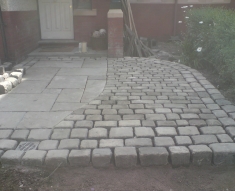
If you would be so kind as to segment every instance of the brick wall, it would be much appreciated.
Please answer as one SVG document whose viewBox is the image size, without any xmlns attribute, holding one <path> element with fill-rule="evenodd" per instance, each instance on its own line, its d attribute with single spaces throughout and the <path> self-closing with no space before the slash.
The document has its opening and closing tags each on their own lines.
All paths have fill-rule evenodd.
<svg viewBox="0 0 235 191">
<path fill-rule="evenodd" d="M 91 36 L 94 30 L 95 30 L 103 28 L 107 30 L 107 14 L 109 10 L 110 0 L 93 0 L 92 4 L 92 8 L 95 9 L 97 9 L 97 15 L 95 16 L 74 16 L 74 28 L 75 40 L 84 41 L 90 42 L 89 41 Z"/>
<path fill-rule="evenodd" d="M 10 60 L 13 61 L 17 61 L 15 62 L 22 60 L 26 55 L 37 47 L 38 40 L 40 39 L 38 11 L 4 11 L 3 14 L 3 18 L 4 22 L 6 25 L 5 30 L 8 47 L 8 51 Z"/>
</svg>

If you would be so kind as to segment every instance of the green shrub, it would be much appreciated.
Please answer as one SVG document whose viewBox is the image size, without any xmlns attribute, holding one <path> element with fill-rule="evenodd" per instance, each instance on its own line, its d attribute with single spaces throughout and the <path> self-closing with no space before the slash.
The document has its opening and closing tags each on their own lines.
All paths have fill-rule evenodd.
<svg viewBox="0 0 235 191">
<path fill-rule="evenodd" d="M 186 12 L 186 18 L 185 20 L 187 28 L 187 31 L 181 44 L 182 52 L 181 61 L 185 64 L 195 68 L 207 68 L 209 67 L 216 71 L 220 76 L 226 83 L 235 83 L 235 11 L 231 10 L 228 10 L 221 8 L 204 7 L 206 8 L 193 9 Z"/>
</svg>

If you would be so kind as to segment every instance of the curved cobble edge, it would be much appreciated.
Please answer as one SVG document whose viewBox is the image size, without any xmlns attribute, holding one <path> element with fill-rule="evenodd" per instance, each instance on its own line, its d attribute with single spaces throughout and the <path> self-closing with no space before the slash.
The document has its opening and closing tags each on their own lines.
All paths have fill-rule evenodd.
<svg viewBox="0 0 235 191">
<path fill-rule="evenodd" d="M 119 168 L 127 168 L 139 165 L 143 166 L 162 165 L 170 164 L 175 167 L 194 165 L 200 166 L 209 165 L 235 165 L 235 106 L 230 102 L 200 73 L 196 70 L 181 64 L 152 58 L 133 58 L 128 57 L 119 59 L 108 59 L 107 83 L 101 95 L 82 108 L 75 111 L 52 129 L 19 130 L 14 132 L 5 132 L 8 136 L 0 141 L 0 148 L 1 164 L 6 165 L 19 164 L 33 166 L 56 166 L 60 165 L 83 166 L 93 165 L 98 168 L 104 168 L 112 164 Z M 35 142 L 35 150 L 23 151 L 16 149 L 21 141 Z"/>
</svg>

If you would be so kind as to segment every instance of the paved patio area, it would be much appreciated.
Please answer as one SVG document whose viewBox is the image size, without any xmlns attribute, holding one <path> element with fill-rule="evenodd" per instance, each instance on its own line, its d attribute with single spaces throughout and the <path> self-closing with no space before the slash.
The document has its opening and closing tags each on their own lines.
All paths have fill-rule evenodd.
<svg viewBox="0 0 235 191">
<path fill-rule="evenodd" d="M 179 166 L 192 164 L 197 165 L 225 164 L 230 165 L 235 164 L 235 106 L 225 99 L 221 93 L 197 71 L 181 64 L 149 58 L 133 58 L 113 59 L 101 58 L 97 59 L 73 57 L 48 57 L 29 59 L 21 64 L 28 68 L 22 83 L 12 90 L 9 94 L 0 96 L 0 154 L 2 164 L 45 165 L 68 165 L 85 166 L 91 164 L 95 167 L 107 167 L 113 163 L 118 167 L 132 167 L 138 164 L 145 166 L 154 165 L 163 165 L 170 163 L 174 166 Z"/>
</svg>

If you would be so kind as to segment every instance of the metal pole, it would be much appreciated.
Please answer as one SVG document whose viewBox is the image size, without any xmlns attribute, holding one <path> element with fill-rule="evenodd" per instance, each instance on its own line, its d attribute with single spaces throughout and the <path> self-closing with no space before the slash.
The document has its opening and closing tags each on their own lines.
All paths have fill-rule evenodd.
<svg viewBox="0 0 235 191">
<path fill-rule="evenodd" d="M 7 42 L 4 28 L 5 26 L 2 15 L 1 5 L 0 7 L 0 28 L 2 40 L 3 44 L 4 56 L 5 61 L 9 61 L 8 50 L 7 46 Z"/>
</svg>

